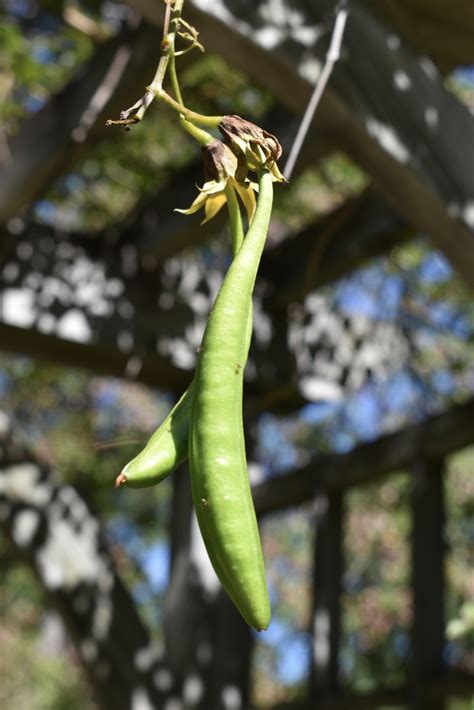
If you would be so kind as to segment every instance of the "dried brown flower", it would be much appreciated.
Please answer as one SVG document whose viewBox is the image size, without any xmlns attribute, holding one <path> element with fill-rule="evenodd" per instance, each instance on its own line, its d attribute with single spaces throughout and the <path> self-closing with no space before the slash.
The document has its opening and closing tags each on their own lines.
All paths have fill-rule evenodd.
<svg viewBox="0 0 474 710">
<path fill-rule="evenodd" d="M 280 158 L 282 151 L 281 145 L 275 136 L 257 125 L 236 115 L 229 115 L 224 117 L 219 124 L 219 128 L 227 145 L 232 149 L 238 159 L 237 180 L 246 179 L 248 170 L 255 171 L 265 164 L 272 174 L 275 181 L 285 181 L 275 162 Z"/>
</svg>

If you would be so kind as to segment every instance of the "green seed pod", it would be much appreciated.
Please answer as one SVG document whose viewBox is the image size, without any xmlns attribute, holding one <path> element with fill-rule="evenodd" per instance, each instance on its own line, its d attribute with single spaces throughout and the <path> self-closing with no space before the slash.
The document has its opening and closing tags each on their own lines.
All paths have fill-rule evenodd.
<svg viewBox="0 0 474 710">
<path fill-rule="evenodd" d="M 224 587 L 248 624 L 258 630 L 267 629 L 270 619 L 270 607 L 258 526 L 252 500 L 246 462 L 242 414 L 243 371 L 247 355 L 248 341 L 248 327 L 254 283 L 269 224 L 273 194 L 271 174 L 265 170 L 260 174 L 257 210 L 244 242 L 227 273 L 208 320 L 196 371 L 189 440 L 190 471 L 194 503 L 199 524 L 210 559 Z"/>
<path fill-rule="evenodd" d="M 158 484 L 176 469 L 188 457 L 188 438 L 193 388 L 193 382 L 188 388 L 159 427 L 151 437 L 143 450 L 126 465 L 116 480 L 116 485 L 125 485 L 132 488 L 146 487 Z"/>
</svg>

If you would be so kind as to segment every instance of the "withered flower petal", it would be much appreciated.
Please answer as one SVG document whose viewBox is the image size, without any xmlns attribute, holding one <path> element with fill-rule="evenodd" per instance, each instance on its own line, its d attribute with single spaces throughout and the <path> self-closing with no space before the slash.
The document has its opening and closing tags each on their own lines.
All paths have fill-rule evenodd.
<svg viewBox="0 0 474 710">
<path fill-rule="evenodd" d="M 247 179 L 237 180 L 236 171 L 237 173 L 238 160 L 230 148 L 217 139 L 203 150 L 204 168 L 207 179 L 202 188 L 198 187 L 199 193 L 188 209 L 176 209 L 175 211 L 188 215 L 192 214 L 204 208 L 205 217 L 201 224 L 205 223 L 214 217 L 221 209 L 226 202 L 226 187 L 229 182 L 236 192 L 245 208 L 249 222 L 252 220 L 256 207 L 255 192 L 258 188 L 256 184 Z"/>
<path fill-rule="evenodd" d="M 256 209 L 256 204 L 255 191 L 258 186 L 248 181 L 247 184 L 242 184 L 233 179 L 232 183 L 234 188 L 241 200 L 246 210 L 249 223 L 251 222 Z"/>
<path fill-rule="evenodd" d="M 200 224 L 204 224 L 217 215 L 226 202 L 226 198 L 225 193 L 221 192 L 216 194 L 211 198 L 206 201 L 204 209 L 205 209 L 205 218 Z"/>
<path fill-rule="evenodd" d="M 230 149 L 221 141 L 217 139 L 203 149 L 203 159 L 205 176 L 208 181 L 212 180 L 219 181 L 227 177 L 235 174 L 237 163 L 236 157 Z"/>
</svg>

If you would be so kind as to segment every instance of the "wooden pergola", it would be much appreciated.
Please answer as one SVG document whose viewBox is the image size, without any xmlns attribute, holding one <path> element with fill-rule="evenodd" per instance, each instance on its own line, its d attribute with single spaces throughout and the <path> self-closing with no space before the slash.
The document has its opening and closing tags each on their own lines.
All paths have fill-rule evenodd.
<svg viewBox="0 0 474 710">
<path fill-rule="evenodd" d="M 261 311 L 272 324 L 272 343 L 257 343 L 250 357 L 256 375 L 247 382 L 249 415 L 264 411 L 291 411 L 308 401 L 302 381 L 316 371 L 303 372 L 288 339 L 291 306 L 305 307 L 305 297 L 397 245 L 422 234 L 443 253 L 467 287 L 474 287 L 474 116 L 445 88 L 443 79 L 453 68 L 474 63 L 474 7 L 467 1 L 352 2 L 341 57 L 313 123 L 300 167 L 314 165 L 336 149 L 344 152 L 369 176 L 369 187 L 299 233 L 266 250 L 261 267 Z M 191 302 L 198 292 L 210 303 L 216 277 L 197 264 L 193 288 L 182 286 L 187 264 L 182 252 L 215 236 L 222 228 L 219 222 L 203 230 L 173 214 L 169 206 L 191 203 L 194 183 L 201 181 L 198 161 L 171 175 L 167 185 L 123 222 L 95 235 L 66 233 L 30 219 L 28 208 L 52 183 L 105 137 L 104 121 L 128 104 L 139 77 L 152 75 L 156 61 L 157 29 L 163 21 L 161 4 L 150 0 L 127 0 L 145 20 L 102 44 L 76 78 L 22 126 L 9 145 L 13 160 L 0 166 L 0 220 L 4 226 L 0 263 L 0 348 L 107 375 L 127 377 L 179 395 L 191 380 L 193 342 L 176 354 L 172 346 L 199 321 Z M 443 710 L 450 695 L 467 697 L 474 692 L 474 678 L 448 673 L 444 661 L 444 462 L 448 454 L 474 443 L 474 400 L 341 455 L 314 456 L 306 466 L 257 485 L 252 492 L 260 517 L 309 501 L 319 500 L 314 554 L 313 627 L 314 648 L 309 696 L 291 708 L 330 708 L 398 706 Z M 117 576 L 95 520 L 77 492 L 54 481 L 54 475 L 21 444 L 6 417 L 0 417 L 0 494 L 2 521 L 12 541 L 26 556 L 68 627 L 103 708 L 148 707 L 247 708 L 252 638 L 223 594 L 206 597 L 197 556 L 186 477 L 176 479 L 170 535 L 172 558 L 166 621 L 167 650 L 154 648 L 128 593 Z M 349 489 L 402 470 L 410 471 L 412 483 L 412 583 L 414 594 L 413 671 L 409 686 L 380 692 L 362 696 L 343 696 L 338 683 L 345 497 Z M 264 125 L 289 144 L 327 49 L 334 6 L 330 0 L 266 1 L 250 6 L 242 0 L 186 0 L 186 16 L 199 30 L 207 51 L 218 53 L 276 97 L 277 104 Z M 95 528 L 89 540 L 99 574 L 94 578 L 78 578 L 74 584 L 52 584 L 47 575 L 48 542 L 57 532 L 57 507 L 72 536 Z M 19 323 L 11 303 L 20 293 L 24 309 Z M 229 688 L 238 689 L 239 705 L 226 705 Z M 104 632 L 97 623 L 105 608 L 109 619 Z M 78 296 L 78 284 L 89 287 L 90 297 Z M 175 259 L 173 279 L 165 266 Z"/>
</svg>

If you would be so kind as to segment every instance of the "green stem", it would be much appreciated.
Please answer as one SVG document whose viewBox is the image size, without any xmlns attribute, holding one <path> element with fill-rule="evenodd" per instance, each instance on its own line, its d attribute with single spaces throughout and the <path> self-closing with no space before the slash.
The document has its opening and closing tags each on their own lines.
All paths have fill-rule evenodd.
<svg viewBox="0 0 474 710">
<path fill-rule="evenodd" d="M 171 14 L 169 24 L 169 33 L 167 27 L 164 28 L 164 34 L 162 42 L 162 48 L 163 54 L 160 59 L 156 72 L 150 87 L 153 87 L 153 94 L 162 87 L 164 79 L 171 57 L 174 59 L 174 51 L 175 37 L 179 26 L 179 22 L 182 11 L 184 0 L 175 0 Z"/>
<path fill-rule="evenodd" d="M 145 94 L 131 107 L 121 112 L 120 120 L 107 120 L 106 126 L 116 125 L 129 126 L 141 121 L 153 100 L 161 91 L 166 72 L 170 63 L 170 59 L 174 54 L 175 35 L 179 27 L 179 22 L 183 6 L 184 0 L 175 0 L 172 10 L 170 12 L 170 5 L 167 5 L 165 17 L 163 36 L 161 44 L 161 55 L 156 72 L 150 86 L 146 88 Z"/>
<path fill-rule="evenodd" d="M 237 198 L 236 192 L 229 179 L 225 188 L 225 193 L 227 200 L 227 205 L 229 217 L 232 242 L 232 252 L 234 257 L 236 256 L 243 242 L 244 236 L 241 213 Z"/>
<path fill-rule="evenodd" d="M 182 104 L 184 103 L 180 88 L 176 70 L 176 66 L 174 50 L 174 42 L 173 46 L 170 52 L 169 63 L 169 74 L 172 87 L 177 101 Z"/>
<path fill-rule="evenodd" d="M 186 120 L 182 114 L 180 114 L 180 124 L 185 131 L 189 134 L 203 147 L 205 147 L 211 143 L 214 139 L 212 135 Z M 171 83 L 176 99 L 180 104 L 184 104 L 182 95 L 176 70 L 175 56 L 174 51 L 174 46 L 173 44 L 169 59 L 169 65 L 168 69 Z"/>
<path fill-rule="evenodd" d="M 175 38 L 179 23 L 179 17 L 177 22 L 173 18 L 170 23 L 172 30 L 168 38 L 173 38 L 168 51 L 169 61 L 168 69 L 171 85 L 177 101 L 184 106 L 183 97 L 181 91 L 176 69 L 175 50 Z M 203 148 L 208 145 L 215 139 L 212 135 L 194 125 L 186 120 L 181 113 L 180 118 L 180 123 L 183 129 L 190 134 Z"/>
<path fill-rule="evenodd" d="M 107 126 L 116 125 L 129 126 L 141 121 L 154 98 L 160 98 L 181 114 L 181 123 L 184 129 L 189 133 L 203 146 L 209 145 L 213 138 L 205 132 L 185 124 L 188 122 L 213 128 L 217 128 L 223 116 L 205 116 L 188 109 L 184 106 L 175 67 L 175 41 L 179 26 L 184 0 L 175 0 L 171 14 L 168 5 L 161 48 L 162 54 L 154 77 L 150 85 L 146 87 L 145 95 L 132 106 L 121 113 L 119 120 L 110 120 L 106 121 Z M 172 86 L 177 100 L 173 99 L 163 88 L 163 83 L 167 69 L 169 69 Z"/>
<path fill-rule="evenodd" d="M 211 128 L 217 128 L 219 124 L 222 120 L 224 116 L 208 116 L 197 113 L 189 109 L 179 102 L 174 99 L 165 91 L 161 88 L 155 87 L 153 82 L 146 90 L 153 93 L 156 97 L 161 99 L 190 122 L 205 126 Z"/>
<path fill-rule="evenodd" d="M 181 115 L 180 118 L 180 124 L 185 131 L 189 134 L 203 147 L 210 145 L 215 139 L 211 134 L 188 121 Z"/>
</svg>

